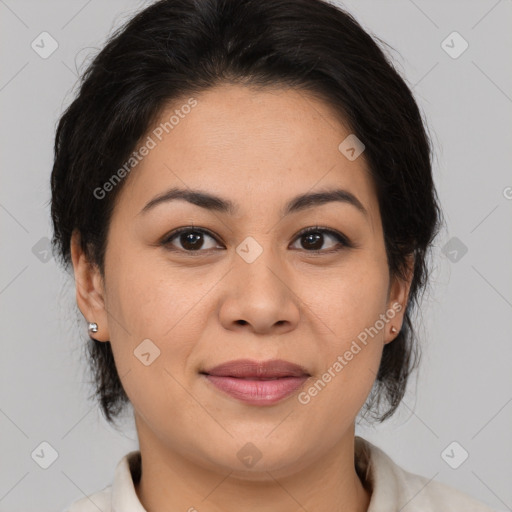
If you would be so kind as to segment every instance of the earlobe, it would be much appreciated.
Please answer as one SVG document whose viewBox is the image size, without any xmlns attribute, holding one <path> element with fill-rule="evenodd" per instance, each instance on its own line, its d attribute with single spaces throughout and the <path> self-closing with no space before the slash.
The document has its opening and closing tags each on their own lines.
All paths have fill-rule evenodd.
<svg viewBox="0 0 512 512">
<path fill-rule="evenodd" d="M 405 280 L 398 277 L 393 278 L 390 288 L 388 303 L 388 312 L 394 311 L 393 317 L 389 321 L 385 338 L 385 342 L 386 344 L 394 340 L 400 331 L 403 324 L 404 317 L 408 301 L 410 289 L 414 273 L 414 258 L 411 254 L 408 258 L 408 270 Z"/>
<path fill-rule="evenodd" d="M 75 280 L 76 294 L 77 305 L 88 324 L 88 333 L 90 337 L 100 341 L 109 341 L 108 322 L 105 305 L 104 288 L 103 280 L 96 265 L 89 262 L 81 246 L 80 239 L 80 233 L 75 230 L 72 235 L 70 248 Z"/>
<path fill-rule="evenodd" d="M 401 329 L 403 321 L 403 316 L 405 309 L 400 302 L 394 302 L 391 308 L 388 307 L 386 314 L 389 318 L 389 322 L 386 326 L 386 331 L 384 339 L 384 344 L 387 344 L 393 341 L 397 336 Z"/>
</svg>

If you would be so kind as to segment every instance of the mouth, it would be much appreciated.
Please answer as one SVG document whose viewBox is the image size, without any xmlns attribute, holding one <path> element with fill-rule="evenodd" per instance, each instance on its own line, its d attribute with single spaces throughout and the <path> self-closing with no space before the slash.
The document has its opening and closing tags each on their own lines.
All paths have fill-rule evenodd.
<svg viewBox="0 0 512 512">
<path fill-rule="evenodd" d="M 299 365 L 282 360 L 272 360 L 264 362 L 259 362 L 245 359 L 228 362 L 200 372 L 215 389 L 245 403 L 253 405 L 271 405 L 281 401 L 298 390 L 311 375 L 305 368 Z"/>
<path fill-rule="evenodd" d="M 260 380 L 269 380 L 290 377 L 295 377 L 310 376 L 309 372 L 303 367 L 299 365 L 280 359 L 259 362 L 247 359 L 241 359 L 223 363 L 214 367 L 200 372 L 208 375 L 224 377 L 230 377 L 243 379 Z"/>
</svg>

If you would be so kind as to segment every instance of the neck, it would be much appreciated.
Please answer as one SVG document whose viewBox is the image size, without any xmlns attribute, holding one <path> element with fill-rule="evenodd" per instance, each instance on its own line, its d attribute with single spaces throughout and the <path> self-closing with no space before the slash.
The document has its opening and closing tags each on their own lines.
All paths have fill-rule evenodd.
<svg viewBox="0 0 512 512">
<path fill-rule="evenodd" d="M 141 481 L 135 484 L 135 489 L 141 503 L 147 512 L 156 512 L 162 510 L 180 510 L 192 512 L 207 510 L 211 512 L 228 512 L 240 510 L 247 512 L 296 512 L 298 508 L 312 512 L 367 512 L 370 500 L 370 493 L 363 485 L 356 472 L 354 462 L 354 426 L 328 452 L 316 454 L 316 458 L 295 471 L 291 469 L 276 470 L 245 473 L 230 468 L 218 467 L 201 459 L 195 460 L 189 454 L 162 444 L 160 439 L 151 434 L 139 418 L 137 422 L 142 463 Z"/>
</svg>

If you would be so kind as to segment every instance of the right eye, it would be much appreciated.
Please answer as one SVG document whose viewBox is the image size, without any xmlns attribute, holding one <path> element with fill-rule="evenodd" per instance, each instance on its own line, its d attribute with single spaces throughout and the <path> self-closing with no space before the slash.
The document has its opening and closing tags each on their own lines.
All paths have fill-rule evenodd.
<svg viewBox="0 0 512 512">
<path fill-rule="evenodd" d="M 186 253 L 197 253 L 210 251 L 215 248 L 215 244 L 210 247 L 204 248 L 204 240 L 205 236 L 209 238 L 218 244 L 216 238 L 208 230 L 191 226 L 179 228 L 170 233 L 162 240 L 161 245 L 172 251 L 178 251 Z M 176 242 L 180 243 L 181 247 L 176 248 L 175 243 Z"/>
</svg>

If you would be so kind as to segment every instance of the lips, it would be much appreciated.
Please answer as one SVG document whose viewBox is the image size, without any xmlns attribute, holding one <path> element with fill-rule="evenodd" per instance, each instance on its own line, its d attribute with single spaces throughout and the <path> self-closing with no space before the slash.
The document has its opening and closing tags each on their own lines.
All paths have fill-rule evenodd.
<svg viewBox="0 0 512 512">
<path fill-rule="evenodd" d="M 263 362 L 248 360 L 237 360 L 225 363 L 201 372 L 205 378 L 214 388 L 224 394 L 250 405 L 266 406 L 275 404 L 295 393 L 311 376 L 303 367 L 283 360 L 274 360 Z"/>
<path fill-rule="evenodd" d="M 204 371 L 200 373 L 203 373 L 214 376 L 239 378 L 240 379 L 263 380 L 269 380 L 288 377 L 297 377 L 310 376 L 306 369 L 296 364 L 279 359 L 261 362 L 245 359 L 241 359 L 224 363 Z"/>
</svg>

